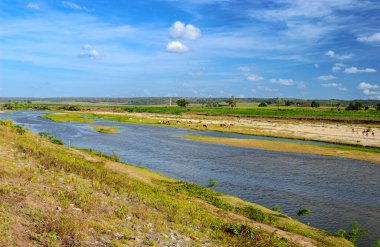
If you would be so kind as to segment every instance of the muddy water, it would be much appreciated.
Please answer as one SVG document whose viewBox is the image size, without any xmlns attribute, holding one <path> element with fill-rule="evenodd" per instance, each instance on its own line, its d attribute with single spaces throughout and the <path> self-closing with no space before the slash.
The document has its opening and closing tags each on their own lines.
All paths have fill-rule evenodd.
<svg viewBox="0 0 380 247">
<path fill-rule="evenodd" d="M 229 194 L 272 208 L 276 204 L 280 204 L 282 212 L 297 219 L 296 212 L 301 206 L 313 210 L 311 215 L 299 219 L 312 226 L 333 232 L 341 228 L 348 228 L 349 224 L 355 221 L 368 230 L 368 234 L 357 243 L 361 246 L 369 246 L 380 238 L 380 164 L 374 164 L 366 162 L 332 157 L 258 150 L 210 144 L 183 139 L 183 135 L 200 135 L 229 136 L 247 138 L 247 136 L 188 130 L 167 127 L 122 123 L 98 120 L 93 123 L 58 123 L 45 119 L 37 118 L 42 112 L 19 112 L 15 113 L 0 114 L 0 118 L 8 118 L 19 124 L 23 125 L 34 132 L 46 131 L 61 139 L 68 145 L 92 149 L 107 153 L 116 152 L 124 162 L 139 165 L 160 172 L 164 175 L 199 184 L 206 185 L 209 178 L 215 178 L 219 183 L 215 190 Z M 120 130 L 119 134 L 112 135 L 97 133 L 88 127 L 92 125 L 110 125 L 117 126 Z"/>
</svg>

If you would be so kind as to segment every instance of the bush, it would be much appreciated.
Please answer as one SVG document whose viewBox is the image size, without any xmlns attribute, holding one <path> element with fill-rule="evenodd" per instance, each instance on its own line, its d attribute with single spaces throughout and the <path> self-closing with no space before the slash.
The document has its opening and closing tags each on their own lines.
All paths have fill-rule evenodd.
<svg viewBox="0 0 380 247">
<path fill-rule="evenodd" d="M 272 210 L 278 212 L 282 211 L 281 210 L 281 209 L 280 205 L 276 204 L 273 208 Z"/>
<path fill-rule="evenodd" d="M 312 211 L 306 208 L 302 208 L 297 211 L 297 216 L 301 217 L 300 216 L 310 215 L 308 214 L 312 213 Z"/>
<path fill-rule="evenodd" d="M 267 103 L 263 102 L 262 102 L 257 106 L 262 107 L 266 107 L 267 105 Z"/>
<path fill-rule="evenodd" d="M 210 188 L 211 188 L 218 185 L 218 183 L 214 178 L 210 178 L 208 181 L 208 183 L 207 187 Z"/>
<path fill-rule="evenodd" d="M 357 239 L 358 239 L 365 235 L 366 234 L 366 230 L 360 228 L 359 224 L 357 222 L 353 222 L 355 223 L 350 224 L 349 230 L 348 232 L 342 229 L 341 229 L 334 233 L 335 236 L 342 237 L 348 240 L 353 243 L 355 243 Z M 380 245 L 380 240 L 375 243 L 375 246 L 377 247 L 378 242 Z"/>
</svg>

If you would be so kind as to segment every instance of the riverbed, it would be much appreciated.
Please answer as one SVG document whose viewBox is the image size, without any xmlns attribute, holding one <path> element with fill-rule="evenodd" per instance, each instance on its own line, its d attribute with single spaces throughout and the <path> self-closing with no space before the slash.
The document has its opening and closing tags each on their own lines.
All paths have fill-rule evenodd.
<svg viewBox="0 0 380 247">
<path fill-rule="evenodd" d="M 277 204 L 281 206 L 281 212 L 297 219 L 296 212 L 299 208 L 308 208 L 314 213 L 298 219 L 312 226 L 334 232 L 342 228 L 347 229 L 350 224 L 355 221 L 368 230 L 367 235 L 357 243 L 361 246 L 369 246 L 380 238 L 380 165 L 367 162 L 334 157 L 269 151 L 203 143 L 181 138 L 188 135 L 207 135 L 240 138 L 265 138 L 215 132 L 189 130 L 171 127 L 122 123 L 101 120 L 97 119 L 92 123 L 63 123 L 55 122 L 38 117 L 44 112 L 23 111 L 0 114 L 0 119 L 8 118 L 36 133 L 45 131 L 64 141 L 65 145 L 92 149 L 107 153 L 115 152 L 124 162 L 141 166 L 157 171 L 167 176 L 203 185 L 207 184 L 209 178 L 213 178 L 220 184 L 212 189 L 237 196 L 245 200 L 260 204 L 270 208 Z M 117 134 L 107 134 L 99 133 L 91 129 L 91 125 L 114 126 L 121 132 Z"/>
</svg>

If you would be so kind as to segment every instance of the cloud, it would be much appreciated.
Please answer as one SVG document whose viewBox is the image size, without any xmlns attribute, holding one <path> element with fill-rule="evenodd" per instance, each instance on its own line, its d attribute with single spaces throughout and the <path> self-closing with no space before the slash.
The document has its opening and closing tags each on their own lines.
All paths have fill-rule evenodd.
<svg viewBox="0 0 380 247">
<path fill-rule="evenodd" d="M 166 51 L 172 53 L 185 53 L 189 51 L 189 48 L 185 45 L 179 41 L 172 41 L 168 43 L 166 47 Z"/>
<path fill-rule="evenodd" d="M 380 31 L 379 33 L 375 33 L 371 35 L 358 37 L 357 40 L 361 42 L 369 43 L 380 42 Z"/>
<path fill-rule="evenodd" d="M 376 69 L 371 68 L 359 69 L 356 67 L 347 67 L 343 72 L 347 74 L 364 73 L 372 73 L 376 72 Z"/>
<path fill-rule="evenodd" d="M 342 70 L 347 67 L 346 66 L 346 65 L 341 63 L 336 63 L 332 68 L 332 72 L 337 72 Z"/>
<path fill-rule="evenodd" d="M 342 54 L 340 55 L 335 53 L 334 51 L 330 50 L 326 52 L 325 55 L 331 58 L 335 58 L 339 60 L 344 60 L 351 59 L 354 55 L 352 53 L 346 54 Z"/>
<path fill-rule="evenodd" d="M 323 76 L 319 76 L 318 79 L 324 81 L 332 80 L 336 78 L 335 76 L 331 75 L 327 75 Z"/>
<path fill-rule="evenodd" d="M 193 40 L 194 40 L 198 39 L 201 35 L 201 33 L 200 29 L 190 24 L 185 25 L 185 24 L 179 21 L 177 21 L 170 27 L 169 32 L 171 36 L 172 37 L 177 39 L 178 38 Z"/>
<path fill-rule="evenodd" d="M 347 91 L 347 88 L 343 87 L 341 83 L 324 83 L 326 84 L 321 84 L 322 87 L 331 88 L 335 88 L 341 91 Z"/>
<path fill-rule="evenodd" d="M 90 9 L 84 6 L 81 6 L 73 2 L 67 1 L 62 1 L 62 6 L 68 8 L 79 11 L 85 11 L 89 12 L 94 11 L 94 9 Z"/>
<path fill-rule="evenodd" d="M 290 79 L 283 79 L 279 78 L 281 79 L 272 79 L 270 80 L 272 83 L 279 84 L 283 85 L 288 86 L 294 85 L 294 80 Z"/>
<path fill-rule="evenodd" d="M 100 58 L 100 53 L 90 45 L 88 44 L 84 44 L 82 47 L 82 52 L 78 54 L 79 57 L 86 58 Z"/>
<path fill-rule="evenodd" d="M 239 70 L 245 72 L 249 72 L 253 70 L 253 67 L 251 66 L 241 66 L 240 65 Z"/>
<path fill-rule="evenodd" d="M 265 78 L 258 75 L 254 74 L 250 74 L 246 76 L 246 79 L 250 81 L 259 81 L 264 79 Z"/>
<path fill-rule="evenodd" d="M 363 94 L 369 96 L 369 98 L 378 99 L 380 99 L 380 86 L 376 84 L 372 84 L 364 82 L 361 82 L 358 86 L 358 88 L 360 91 L 361 89 Z M 379 90 L 376 90 L 377 89 Z"/>
<path fill-rule="evenodd" d="M 30 3 L 32 2 L 28 3 L 26 7 L 30 9 L 36 10 L 40 10 L 40 5 L 37 3 Z"/>
<path fill-rule="evenodd" d="M 314 67 L 318 69 L 320 67 L 319 64 L 315 63 L 317 64 L 314 64 Z"/>
</svg>

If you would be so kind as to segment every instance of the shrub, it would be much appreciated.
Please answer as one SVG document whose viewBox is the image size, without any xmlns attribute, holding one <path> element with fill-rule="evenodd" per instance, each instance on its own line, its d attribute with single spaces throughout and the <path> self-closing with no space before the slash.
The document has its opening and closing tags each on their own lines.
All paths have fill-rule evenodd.
<svg viewBox="0 0 380 247">
<path fill-rule="evenodd" d="M 335 236 L 342 237 L 348 240 L 353 243 L 355 243 L 357 239 L 358 239 L 366 234 L 366 230 L 360 228 L 359 224 L 356 222 L 350 224 L 349 230 L 348 232 L 345 230 L 341 229 L 334 233 Z M 380 247 L 380 240 L 378 240 L 375 244 L 376 247 L 378 247 L 378 245 L 377 245 L 378 243 Z"/>
<path fill-rule="evenodd" d="M 301 217 L 300 216 L 310 215 L 308 214 L 312 213 L 312 211 L 306 208 L 302 208 L 297 211 L 297 216 Z"/>
<path fill-rule="evenodd" d="M 262 102 L 257 106 L 262 107 L 266 107 L 267 105 L 267 103 L 263 102 Z"/>
<path fill-rule="evenodd" d="M 210 178 L 208 181 L 208 183 L 207 187 L 210 188 L 211 188 L 218 185 L 218 183 L 214 178 Z"/>
<path fill-rule="evenodd" d="M 311 102 L 311 107 L 314 107 L 312 108 L 316 107 L 320 107 L 320 104 L 318 102 L 314 101 Z"/>
<path fill-rule="evenodd" d="M 281 210 L 281 209 L 280 205 L 276 204 L 273 208 L 272 210 L 278 212 L 282 211 Z"/>
</svg>

